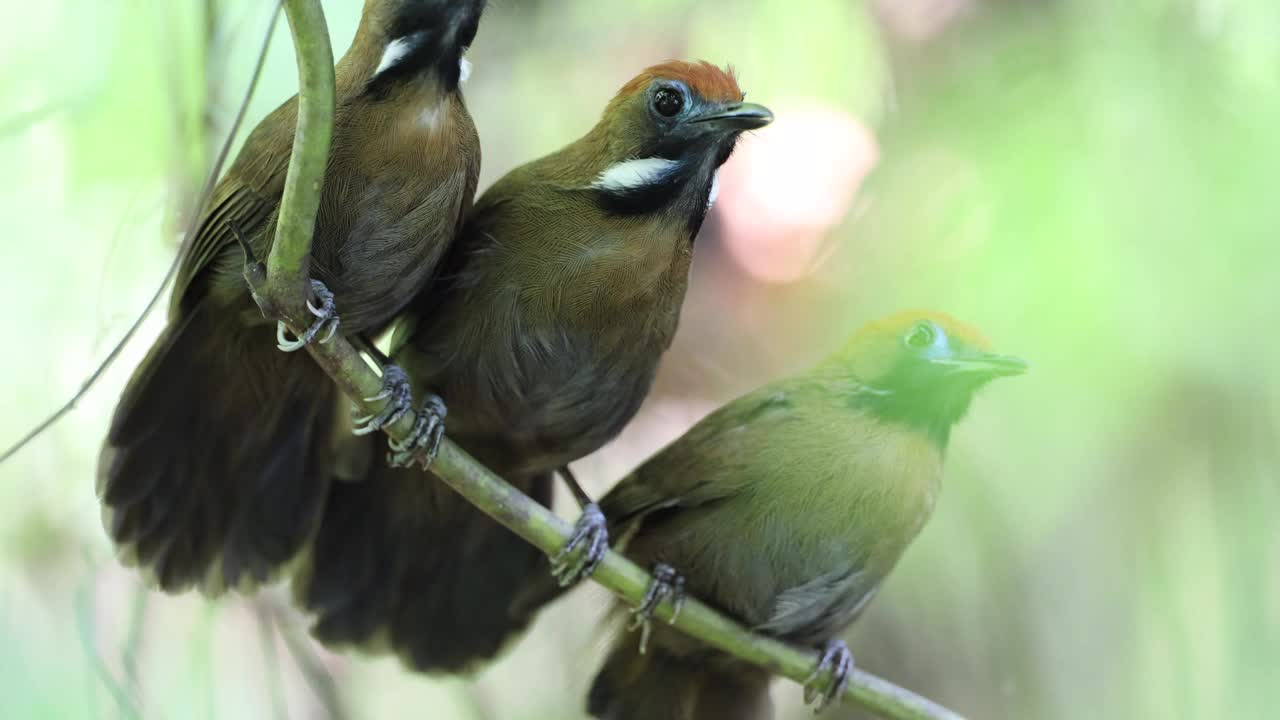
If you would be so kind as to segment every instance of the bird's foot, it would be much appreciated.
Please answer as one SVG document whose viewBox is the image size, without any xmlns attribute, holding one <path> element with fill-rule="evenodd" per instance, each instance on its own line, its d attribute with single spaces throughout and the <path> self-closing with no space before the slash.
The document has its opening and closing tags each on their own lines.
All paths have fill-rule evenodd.
<svg viewBox="0 0 1280 720">
<path fill-rule="evenodd" d="M 684 588 L 686 580 L 670 566 L 663 563 L 656 563 L 652 569 L 653 578 L 648 587 L 640 605 L 632 611 L 632 620 L 627 630 L 641 629 L 640 653 L 644 654 L 647 647 L 653 612 L 664 599 L 669 599 L 673 607 L 673 613 L 669 622 L 674 623 L 678 617 L 686 599 Z"/>
<path fill-rule="evenodd" d="M 444 433 L 447 408 L 443 400 L 437 395 L 431 394 L 426 397 L 418 410 L 413 428 L 403 443 L 393 439 L 388 442 L 391 450 L 386 461 L 393 467 L 410 467 L 419 462 L 424 469 L 429 468 L 437 453 Z"/>
<path fill-rule="evenodd" d="M 398 365 L 388 364 L 383 369 L 381 393 L 365 398 L 365 402 L 387 401 L 381 412 L 352 419 L 355 425 L 352 433 L 358 436 L 372 433 L 394 423 L 412 409 L 412 396 L 410 383 L 407 375 Z"/>
<path fill-rule="evenodd" d="M 288 338 L 288 329 L 283 321 L 277 321 L 277 334 L 278 348 L 284 352 L 294 352 L 303 348 L 327 328 L 327 333 L 318 341 L 323 344 L 329 342 L 339 329 L 340 319 L 336 311 L 333 293 L 319 280 L 311 279 L 312 292 L 319 303 L 318 307 L 309 300 L 306 304 L 308 309 L 317 319 L 299 336 L 292 340 Z"/>
<path fill-rule="evenodd" d="M 578 583 L 592 574 L 603 558 L 608 548 L 608 533 L 606 520 L 598 505 L 594 503 L 590 503 L 583 507 L 583 511 L 575 524 L 573 534 L 567 543 L 551 560 L 551 571 L 562 588 Z"/>
<path fill-rule="evenodd" d="M 806 704 L 815 704 L 814 713 L 818 713 L 841 698 L 850 681 L 854 665 L 853 655 L 844 641 L 834 640 L 827 643 L 822 650 L 822 655 L 817 665 L 804 684 L 804 699 Z"/>
</svg>

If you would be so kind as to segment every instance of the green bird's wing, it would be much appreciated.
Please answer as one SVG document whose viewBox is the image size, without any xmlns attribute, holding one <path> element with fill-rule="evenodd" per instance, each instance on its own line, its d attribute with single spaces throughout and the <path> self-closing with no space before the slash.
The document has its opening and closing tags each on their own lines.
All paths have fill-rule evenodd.
<svg viewBox="0 0 1280 720">
<path fill-rule="evenodd" d="M 796 419 L 793 413 L 793 391 L 784 385 L 778 384 L 762 388 L 741 397 L 715 411 L 620 482 L 599 503 L 621 548 L 638 531 L 645 518 L 657 512 L 674 508 L 692 508 L 737 494 L 749 479 L 748 469 L 754 456 L 761 451 L 761 440 Z"/>
<path fill-rule="evenodd" d="M 755 626 L 753 630 L 777 637 L 789 638 L 801 644 L 818 645 L 829 639 L 855 620 L 873 597 L 882 579 L 873 572 L 852 566 L 830 571 L 799 585 L 786 589 L 775 598 L 768 618 Z"/>
<path fill-rule="evenodd" d="M 173 290 L 170 315 L 174 318 L 189 301 L 185 299 L 196 280 L 228 247 L 237 245 L 237 239 L 230 226 L 233 222 L 249 241 L 255 252 L 264 256 L 271 243 L 266 239 L 273 235 L 275 220 L 290 156 L 294 124 L 296 120 L 296 97 L 287 100 L 265 117 L 250 134 L 227 174 L 216 186 L 207 209 L 202 208 L 204 215 L 188 250 L 181 258 Z M 258 260 L 264 262 L 268 259 L 261 255 Z"/>
</svg>

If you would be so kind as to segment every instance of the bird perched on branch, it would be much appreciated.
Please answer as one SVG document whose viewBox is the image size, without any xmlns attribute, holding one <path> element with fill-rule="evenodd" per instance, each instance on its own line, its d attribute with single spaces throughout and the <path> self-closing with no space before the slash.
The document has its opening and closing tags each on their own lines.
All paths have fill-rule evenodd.
<svg viewBox="0 0 1280 720">
<path fill-rule="evenodd" d="M 98 480 L 106 527 L 124 559 L 140 564 L 168 592 L 197 584 L 209 592 L 258 584 L 295 556 L 313 532 L 327 491 L 329 446 L 335 429 L 336 388 L 306 353 L 284 354 L 338 331 L 353 335 L 379 333 L 432 276 L 472 202 L 480 161 L 478 138 L 459 89 L 468 67 L 463 56 L 477 30 L 484 0 L 366 0 L 354 43 L 337 64 L 334 131 L 311 251 L 315 322 L 299 339 L 288 339 L 279 326 L 279 350 L 242 274 L 248 255 L 266 259 L 270 252 L 297 119 L 297 97 L 286 101 L 259 124 L 216 189 L 197 234 L 180 263 L 167 326 L 133 376 L 118 405 L 99 461 Z M 398 368 L 385 373 L 387 409 L 371 426 L 391 421 L 409 409 L 408 385 Z"/>
<path fill-rule="evenodd" d="M 479 198 L 441 275 L 407 310 L 405 327 L 397 330 L 392 358 L 406 369 L 417 392 L 436 393 L 450 404 L 449 437 L 484 464 L 544 505 L 550 504 L 551 473 L 599 448 L 621 431 L 648 393 L 660 357 L 672 341 L 685 291 L 694 238 L 716 193 L 716 173 L 741 133 L 770 123 L 773 115 L 763 106 L 747 103 L 732 73 L 709 64 L 672 61 L 648 68 L 619 90 L 592 131 L 567 147 L 510 172 Z M 511 608 L 512 594 L 534 573 L 546 574 L 547 563 L 539 551 L 421 472 L 372 464 L 354 474 L 365 481 L 335 484 L 308 563 L 296 582 L 302 604 L 319 615 L 314 633 L 327 644 L 389 645 L 412 669 L 459 672 L 491 657 L 532 618 Z M 601 516 L 589 505 L 577 527 L 585 551 L 557 567 L 566 583 L 588 572 L 603 550 Z M 439 425 L 422 426 L 399 459 L 413 458 L 415 445 L 433 446 Z"/>
<path fill-rule="evenodd" d="M 806 700 L 819 696 L 822 706 L 842 694 L 853 660 L 840 635 L 859 615 L 930 515 L 939 490 L 945 450 L 952 426 L 965 414 L 976 391 L 994 378 L 1022 373 L 1026 365 L 1016 358 L 991 354 L 977 332 L 940 313 L 907 312 L 864 326 L 834 356 L 804 374 L 767 385 L 720 408 L 620 482 L 599 502 L 619 547 L 635 562 L 654 567 L 655 580 L 635 618 L 646 625 L 647 648 L 633 636 L 619 635 L 589 691 L 587 711 L 600 720 L 764 720 L 773 717 L 767 672 L 706 647 L 666 626 L 647 628 L 647 614 L 666 596 L 678 603 L 683 589 L 761 633 L 822 652 L 822 661 L 806 689 Z"/>
</svg>

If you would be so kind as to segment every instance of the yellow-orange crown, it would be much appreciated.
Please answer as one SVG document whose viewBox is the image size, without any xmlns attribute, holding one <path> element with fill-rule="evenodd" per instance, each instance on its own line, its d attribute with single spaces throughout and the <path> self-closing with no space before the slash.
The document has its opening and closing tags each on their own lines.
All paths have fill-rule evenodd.
<svg viewBox="0 0 1280 720">
<path fill-rule="evenodd" d="M 945 313 L 935 311 L 916 309 L 907 309 L 868 323 L 861 327 L 850 340 L 850 345 L 856 344 L 862 346 L 877 344 L 876 340 L 883 338 L 892 338 L 895 343 L 915 325 L 924 320 L 932 321 L 949 337 L 976 349 L 986 351 L 990 349 L 989 340 L 980 330 Z"/>
<path fill-rule="evenodd" d="M 990 351 L 989 341 L 978 329 L 947 314 L 935 311 L 914 309 L 901 311 L 880 319 L 866 323 L 853 334 L 838 354 L 841 364 L 851 368 L 858 377 L 870 381 L 880 377 L 894 366 L 896 360 L 904 350 L 903 339 L 917 323 L 926 320 L 933 322 L 952 340 L 982 351 Z"/>
</svg>

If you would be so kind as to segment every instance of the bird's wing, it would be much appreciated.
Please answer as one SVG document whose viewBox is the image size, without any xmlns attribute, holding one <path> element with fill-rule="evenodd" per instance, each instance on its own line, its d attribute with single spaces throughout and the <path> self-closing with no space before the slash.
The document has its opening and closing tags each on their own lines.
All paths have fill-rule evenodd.
<svg viewBox="0 0 1280 720">
<path fill-rule="evenodd" d="M 183 302 L 188 290 L 199 275 L 227 246 L 236 244 L 237 240 L 232 227 L 233 223 L 248 239 L 256 236 L 268 227 L 268 221 L 275 216 L 276 202 L 268 202 L 255 192 L 241 185 L 233 186 L 224 182 L 226 188 L 220 187 L 214 201 L 200 226 L 188 252 L 182 256 L 175 280 L 172 306 L 175 311 Z M 265 262 L 266 258 L 257 258 Z"/>
<path fill-rule="evenodd" d="M 669 508 L 691 508 L 737 494 L 748 476 L 739 465 L 753 453 L 744 451 L 753 448 L 781 425 L 794 419 L 792 392 L 784 385 L 772 385 L 759 389 L 724 406 L 702 420 L 677 441 L 647 461 L 633 473 L 618 483 L 599 503 L 611 526 L 620 530 L 616 535 L 622 539 L 633 533 L 647 515 Z"/>
<path fill-rule="evenodd" d="M 225 177 L 217 184 L 207 209 L 200 207 L 204 215 L 188 250 L 181 258 L 172 295 L 171 316 L 186 305 L 185 297 L 206 268 L 228 247 L 238 243 L 230 224 L 235 224 L 259 255 L 258 260 L 264 262 L 271 243 L 264 239 L 274 232 L 273 224 L 279 204 L 290 155 L 296 112 L 296 97 L 287 100 L 266 116 L 250 134 Z"/>
<path fill-rule="evenodd" d="M 821 575 L 799 585 L 786 589 L 775 598 L 768 618 L 755 626 L 755 630 L 774 636 L 793 637 L 805 643 L 816 643 L 824 640 L 848 625 L 860 614 L 879 587 L 880 579 L 866 569 L 851 567 L 844 567 Z"/>
</svg>

